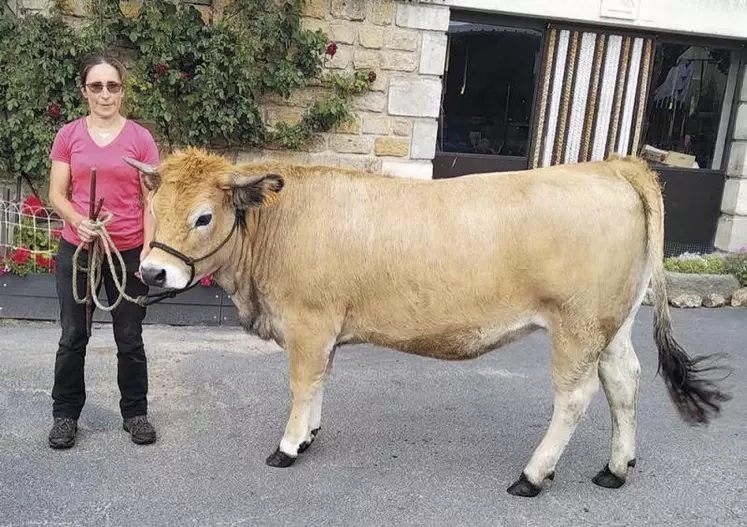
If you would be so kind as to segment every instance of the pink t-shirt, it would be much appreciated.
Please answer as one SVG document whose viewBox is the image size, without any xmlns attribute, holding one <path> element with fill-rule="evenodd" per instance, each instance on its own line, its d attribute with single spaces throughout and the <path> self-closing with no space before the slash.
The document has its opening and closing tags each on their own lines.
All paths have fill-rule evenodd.
<svg viewBox="0 0 747 527">
<path fill-rule="evenodd" d="M 147 129 L 127 119 L 121 133 L 109 144 L 103 147 L 96 144 L 88 133 L 85 117 L 65 124 L 57 133 L 50 154 L 50 159 L 67 163 L 71 168 L 71 202 L 76 210 L 88 218 L 89 212 L 90 176 L 92 166 L 97 168 L 96 187 L 97 202 L 104 197 L 102 210 L 112 213 L 113 219 L 106 228 L 118 250 L 122 251 L 137 247 L 144 242 L 143 204 L 138 170 L 125 163 L 121 158 L 128 156 L 148 164 L 159 165 L 159 155 L 155 141 Z M 61 236 L 70 243 L 77 245 L 80 241 L 73 226 L 65 222 Z"/>
</svg>

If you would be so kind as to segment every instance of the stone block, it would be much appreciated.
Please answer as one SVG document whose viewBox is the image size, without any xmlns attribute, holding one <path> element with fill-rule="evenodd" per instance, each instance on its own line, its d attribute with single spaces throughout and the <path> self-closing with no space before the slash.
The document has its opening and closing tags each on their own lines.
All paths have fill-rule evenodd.
<svg viewBox="0 0 747 527">
<path fill-rule="evenodd" d="M 745 102 L 747 102 L 747 68 L 743 68 L 742 73 L 744 77 L 742 84 L 740 96 L 740 101 Z"/>
<path fill-rule="evenodd" d="M 390 124 L 393 134 L 399 136 L 410 136 L 413 127 L 413 123 L 410 119 L 402 118 L 392 118 L 390 120 Z"/>
<path fill-rule="evenodd" d="M 364 69 L 375 70 L 381 66 L 380 58 L 381 59 L 379 51 L 359 48 L 355 50 L 354 57 L 354 65 L 355 69 Z"/>
<path fill-rule="evenodd" d="M 415 30 L 395 28 L 390 28 L 385 32 L 384 44 L 385 48 L 407 51 L 416 51 L 417 49 L 419 32 Z"/>
<path fill-rule="evenodd" d="M 445 33 L 425 32 L 422 37 L 422 41 L 419 68 L 419 73 L 426 75 L 440 75 L 444 74 L 447 43 L 447 37 Z"/>
<path fill-rule="evenodd" d="M 727 168 L 727 174 L 732 177 L 747 178 L 747 141 L 732 141 Z"/>
<path fill-rule="evenodd" d="M 703 297 L 703 306 L 711 308 L 721 307 L 726 304 L 726 299 L 721 295 L 717 293 L 710 293 Z"/>
<path fill-rule="evenodd" d="M 344 44 L 354 44 L 356 33 L 355 27 L 349 24 L 331 24 L 330 30 L 333 41 Z"/>
<path fill-rule="evenodd" d="M 417 65 L 417 59 L 416 54 L 412 52 L 391 50 L 381 53 L 381 68 L 384 70 L 390 70 L 408 72 L 414 71 Z"/>
<path fill-rule="evenodd" d="M 679 297 L 696 296 L 702 298 L 710 294 L 717 294 L 722 296 L 726 299 L 730 299 L 734 291 L 739 290 L 739 282 L 735 276 L 731 275 L 719 275 L 680 273 L 666 271 L 666 279 L 668 295 L 671 299 Z"/>
<path fill-rule="evenodd" d="M 328 143 L 330 149 L 340 153 L 363 154 L 367 154 L 373 152 L 374 139 L 373 137 L 354 135 L 333 134 L 329 136 Z"/>
<path fill-rule="evenodd" d="M 389 118 L 383 115 L 367 114 L 362 116 L 362 125 L 361 130 L 363 134 L 384 135 L 388 135 L 390 131 L 390 127 Z"/>
<path fill-rule="evenodd" d="M 714 245 L 717 249 L 725 251 L 737 251 L 747 245 L 747 216 L 737 216 L 722 214 L 718 221 Z"/>
<path fill-rule="evenodd" d="M 388 72 L 380 71 L 380 70 L 375 72 L 376 74 L 376 80 L 368 86 L 371 91 L 381 92 L 385 91 L 388 86 L 389 82 L 390 75 Z"/>
<path fill-rule="evenodd" d="M 392 137 L 380 137 L 376 139 L 375 146 L 375 155 L 383 157 L 405 157 L 409 154 L 410 144 L 409 138 Z"/>
<path fill-rule="evenodd" d="M 694 308 L 702 306 L 703 301 L 702 297 L 694 294 L 682 294 L 670 297 L 670 304 L 675 307 L 682 308 Z"/>
<path fill-rule="evenodd" d="M 423 78 L 400 76 L 391 78 L 388 99 L 388 113 L 393 116 L 429 117 L 438 118 L 440 109 L 441 81 L 437 78 Z"/>
<path fill-rule="evenodd" d="M 740 289 L 733 294 L 731 300 L 731 307 L 747 307 L 747 287 Z"/>
<path fill-rule="evenodd" d="M 315 32 L 315 31 L 320 30 L 327 35 L 328 40 L 334 40 L 332 37 L 332 32 L 329 25 L 326 21 L 313 18 L 301 18 L 301 29 L 303 30 Z"/>
<path fill-rule="evenodd" d="M 327 150 L 327 138 L 324 134 L 318 133 L 314 134 L 310 142 L 306 145 L 299 148 L 299 151 L 303 152 L 316 153 L 323 152 Z"/>
<path fill-rule="evenodd" d="M 402 177 L 406 177 L 422 179 L 432 179 L 433 166 L 431 162 L 427 161 L 403 161 L 385 160 L 382 164 L 381 173 Z"/>
<path fill-rule="evenodd" d="M 376 92 L 370 92 L 354 96 L 352 99 L 352 105 L 354 109 L 372 112 L 382 112 L 386 109 L 387 101 L 387 97 L 384 93 Z"/>
<path fill-rule="evenodd" d="M 394 21 L 395 11 L 395 4 L 393 0 L 376 0 L 372 8 L 371 17 L 372 22 L 377 25 L 390 25 Z"/>
<path fill-rule="evenodd" d="M 448 7 L 419 4 L 408 4 L 400 3 L 397 8 L 396 19 L 397 26 L 415 29 L 438 31 L 446 32 L 448 28 L 450 16 L 450 11 Z"/>
<path fill-rule="evenodd" d="M 338 45 L 335 55 L 330 58 L 327 54 L 325 67 L 332 69 L 346 69 L 351 62 L 353 54 L 351 46 Z"/>
<path fill-rule="evenodd" d="M 721 207 L 722 212 L 733 215 L 747 216 L 747 179 L 735 178 L 728 178 L 725 183 L 722 200 Z"/>
<path fill-rule="evenodd" d="M 331 0 L 330 8 L 330 12 L 333 17 L 340 19 L 344 19 L 354 21 L 361 21 L 365 19 L 366 15 L 366 0 Z"/>
<path fill-rule="evenodd" d="M 336 132 L 346 134 L 359 134 L 361 131 L 361 118 L 358 116 L 354 116 L 352 122 L 343 122 L 337 127 Z"/>
<path fill-rule="evenodd" d="M 319 19 L 323 19 L 325 16 L 325 8 L 328 0 L 304 0 L 302 7 L 302 16 L 310 17 Z"/>
<path fill-rule="evenodd" d="M 282 122 L 292 125 L 296 124 L 301 121 L 304 112 L 301 108 L 288 106 L 280 106 L 278 107 L 268 107 L 265 109 L 266 115 L 266 123 L 269 127 L 274 128 L 281 122 Z"/>
<path fill-rule="evenodd" d="M 747 140 L 747 101 L 739 104 L 738 108 L 735 122 L 734 139 L 742 141 Z"/>
<path fill-rule="evenodd" d="M 358 32 L 359 44 L 365 48 L 376 49 L 382 48 L 384 43 L 384 32 L 382 28 L 369 26 L 365 26 L 360 28 Z"/>
<path fill-rule="evenodd" d="M 411 159 L 425 159 L 432 160 L 435 156 L 435 152 L 438 123 L 434 118 L 427 120 L 419 120 L 414 122 L 412 133 L 412 148 Z"/>
<path fill-rule="evenodd" d="M 122 13 L 126 18 L 133 19 L 137 17 L 140 11 L 141 3 L 136 1 L 124 1 L 120 3 L 120 9 Z"/>
<path fill-rule="evenodd" d="M 340 167 L 362 170 L 373 173 L 379 172 L 381 169 L 381 160 L 373 157 L 358 155 L 342 155 L 338 157 L 338 163 Z"/>
</svg>

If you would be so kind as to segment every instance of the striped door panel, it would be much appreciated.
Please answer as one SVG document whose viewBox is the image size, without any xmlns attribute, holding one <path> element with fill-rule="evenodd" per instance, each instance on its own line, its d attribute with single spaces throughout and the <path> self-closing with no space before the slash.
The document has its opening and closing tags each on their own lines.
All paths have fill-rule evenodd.
<svg viewBox="0 0 747 527">
<path fill-rule="evenodd" d="M 550 28 L 542 69 L 534 143 L 531 164 L 533 168 L 565 163 L 604 159 L 614 152 L 625 155 L 638 153 L 646 99 L 653 57 L 653 39 L 603 32 L 577 31 L 566 29 Z"/>
</svg>

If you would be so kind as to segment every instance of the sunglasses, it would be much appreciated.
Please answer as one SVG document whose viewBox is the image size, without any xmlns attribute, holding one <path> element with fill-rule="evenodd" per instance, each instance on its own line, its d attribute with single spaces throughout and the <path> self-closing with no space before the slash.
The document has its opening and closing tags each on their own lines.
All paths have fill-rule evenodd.
<svg viewBox="0 0 747 527">
<path fill-rule="evenodd" d="M 122 90 L 123 86 L 121 83 L 110 81 L 105 84 L 101 82 L 97 82 L 86 84 L 84 85 L 93 93 L 100 93 L 105 86 L 109 93 L 118 93 Z"/>
</svg>

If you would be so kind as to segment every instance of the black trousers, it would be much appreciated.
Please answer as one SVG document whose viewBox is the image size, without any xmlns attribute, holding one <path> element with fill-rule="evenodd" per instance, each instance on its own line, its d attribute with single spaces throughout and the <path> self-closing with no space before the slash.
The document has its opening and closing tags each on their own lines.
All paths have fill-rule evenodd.
<svg viewBox="0 0 747 527">
<path fill-rule="evenodd" d="M 56 258 L 56 276 L 62 331 L 56 355 L 52 395 L 53 401 L 53 416 L 78 419 L 86 399 L 84 376 L 85 353 L 88 342 L 86 327 L 86 306 L 75 302 L 72 287 L 73 257 L 76 247 L 62 238 Z M 142 336 L 142 323 L 146 313 L 145 308 L 123 299 L 118 307 L 111 311 L 114 337 L 116 343 L 118 364 L 117 378 L 121 396 L 120 409 L 123 418 L 147 414 L 147 394 L 148 388 L 147 363 Z M 148 287 L 133 274 L 138 270 L 141 247 L 121 252 L 127 269 L 126 293 L 132 297 L 148 293 Z M 102 271 L 102 283 L 105 288 L 109 305 L 115 300 L 118 294 L 108 264 L 104 261 Z M 78 271 L 78 297 L 85 297 L 88 274 Z M 87 250 L 79 254 L 79 269 L 87 267 Z M 118 262 L 115 257 L 116 270 L 121 274 Z"/>
</svg>

